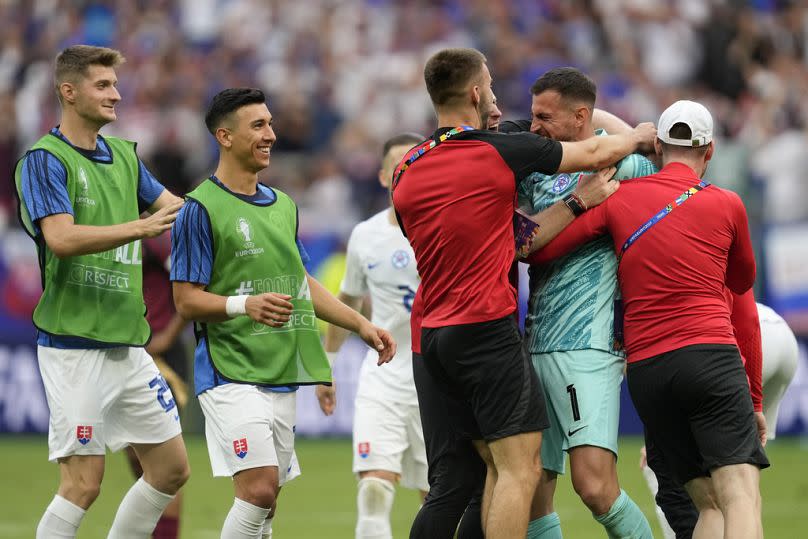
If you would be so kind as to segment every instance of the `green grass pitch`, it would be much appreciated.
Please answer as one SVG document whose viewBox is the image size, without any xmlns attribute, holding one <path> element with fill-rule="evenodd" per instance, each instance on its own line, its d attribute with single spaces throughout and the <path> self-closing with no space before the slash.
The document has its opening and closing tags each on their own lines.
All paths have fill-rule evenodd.
<svg viewBox="0 0 808 539">
<path fill-rule="evenodd" d="M 277 539 L 352 538 L 355 519 L 355 479 L 350 471 L 351 449 L 349 441 L 342 439 L 319 440 L 299 439 L 297 449 L 304 475 L 285 486 L 280 496 L 273 535 Z M 1 436 L 0 444 L 0 537 L 12 539 L 33 537 L 35 528 L 43 510 L 54 494 L 58 480 L 57 466 L 47 463 L 46 437 Z M 808 537 L 808 443 L 782 437 L 771 444 L 767 450 L 773 466 L 762 474 L 764 530 L 768 539 L 791 539 Z M 211 477 L 206 448 L 202 437 L 188 436 L 186 440 L 192 467 L 192 476 L 186 487 L 181 535 L 183 539 L 213 539 L 219 537 L 220 527 L 232 502 L 232 487 L 229 479 L 215 479 Z M 122 454 L 118 453 L 109 456 L 101 495 L 84 519 L 78 538 L 104 538 L 120 500 L 132 481 Z M 565 536 L 572 539 L 605 537 L 603 531 L 575 495 L 566 476 L 559 480 L 556 504 Z M 619 472 L 622 487 L 634 498 L 651 521 L 655 536 L 660 537 L 650 497 L 637 466 L 640 440 L 636 438 L 621 438 Z M 399 489 L 393 511 L 393 531 L 396 538 L 408 538 L 409 526 L 418 508 L 419 502 L 416 492 Z"/>
</svg>

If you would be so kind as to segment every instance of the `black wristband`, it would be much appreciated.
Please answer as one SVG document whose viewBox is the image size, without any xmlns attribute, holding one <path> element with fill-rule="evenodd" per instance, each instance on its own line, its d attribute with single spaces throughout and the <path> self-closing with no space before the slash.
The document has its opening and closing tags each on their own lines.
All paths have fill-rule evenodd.
<svg viewBox="0 0 808 539">
<path fill-rule="evenodd" d="M 579 216 L 585 212 L 585 209 L 581 205 L 577 196 L 573 193 L 571 193 L 563 199 L 564 204 L 568 207 L 575 217 Z"/>
</svg>

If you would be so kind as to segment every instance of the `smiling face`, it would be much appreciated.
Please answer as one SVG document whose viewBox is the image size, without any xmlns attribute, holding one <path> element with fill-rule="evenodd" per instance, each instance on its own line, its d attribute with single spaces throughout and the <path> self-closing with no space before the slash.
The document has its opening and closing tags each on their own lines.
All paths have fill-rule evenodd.
<svg viewBox="0 0 808 539">
<path fill-rule="evenodd" d="M 121 97 L 117 89 L 117 77 L 114 68 L 100 65 L 89 65 L 86 70 L 86 74 L 76 78 L 73 82 L 65 81 L 60 86 L 63 100 L 72 105 L 77 115 L 89 124 L 100 127 L 117 119 L 115 108 Z"/>
<path fill-rule="evenodd" d="M 234 111 L 221 127 L 229 132 L 229 150 L 241 165 L 247 170 L 257 173 L 269 166 L 271 148 L 276 140 L 276 136 L 272 127 L 272 117 L 265 103 L 255 103 L 246 105 Z"/>
<path fill-rule="evenodd" d="M 582 123 L 576 106 L 568 100 L 564 99 L 557 90 L 548 90 L 533 96 L 531 109 L 532 115 L 531 132 L 559 141 L 572 141 L 576 140 L 581 129 Z"/>
<path fill-rule="evenodd" d="M 495 95 L 494 98 L 490 105 L 490 109 L 482 114 L 482 129 L 494 131 L 498 131 L 499 124 L 501 120 L 502 113 L 498 107 Z"/>
</svg>

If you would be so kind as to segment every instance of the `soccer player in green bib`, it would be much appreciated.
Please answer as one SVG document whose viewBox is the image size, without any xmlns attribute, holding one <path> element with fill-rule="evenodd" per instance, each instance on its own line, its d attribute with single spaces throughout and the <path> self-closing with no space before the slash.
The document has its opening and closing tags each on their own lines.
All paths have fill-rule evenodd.
<svg viewBox="0 0 808 539">
<path fill-rule="evenodd" d="M 249 88 L 231 88 L 214 96 L 204 121 L 218 143 L 219 161 L 216 172 L 191 192 L 172 232 L 172 276 L 175 304 L 182 317 L 196 321 L 195 387 L 205 418 L 207 443 L 214 476 L 232 476 L 236 498 L 225 520 L 221 535 L 223 539 L 269 537 L 278 493 L 284 483 L 299 474 L 294 449 L 296 406 L 295 391 L 299 385 L 331 383 L 331 370 L 320 340 L 316 317 L 356 333 L 379 354 L 379 366 L 394 357 L 396 346 L 390 334 L 335 298 L 304 269 L 308 258 L 297 236 L 297 206 L 287 194 L 258 182 L 258 173 L 269 166 L 271 149 L 276 138 L 263 92 Z"/>
<path fill-rule="evenodd" d="M 100 128 L 116 119 L 115 106 L 120 100 L 115 69 L 125 60 L 118 50 L 77 44 L 62 51 L 55 61 L 55 85 L 61 108 L 61 124 L 39 140 L 16 165 L 15 178 L 22 224 L 37 245 L 44 290 L 32 318 L 38 330 L 38 359 L 50 411 L 49 459 L 60 464 L 60 487 L 37 526 L 36 538 L 75 537 L 84 514 L 99 494 L 107 448 L 116 451 L 131 444 L 145 471 L 122 500 L 107 537 L 149 538 L 160 516 L 190 473 L 174 397 L 144 346 L 151 337 L 143 302 L 140 239 L 157 236 L 171 227 L 183 202 L 159 184 L 137 157 L 134 142 L 99 135 Z M 140 220 L 143 210 L 152 215 Z"/>
<path fill-rule="evenodd" d="M 561 537 L 560 519 L 552 506 L 558 474 L 565 472 L 565 451 L 569 453 L 573 488 L 611 538 L 651 539 L 652 535 L 648 521 L 634 501 L 619 487 L 616 468 L 620 389 L 625 356 L 620 347 L 620 335 L 622 319 L 616 273 L 617 262 L 610 238 L 603 238 L 587 244 L 568 256 L 543 266 L 531 266 L 529 310 L 526 323 L 526 339 L 533 363 L 547 395 L 550 426 L 545 432 L 541 449 L 542 474 L 532 507 L 528 538 L 552 539 Z M 558 68 L 547 71 L 530 88 L 533 95 L 531 131 L 559 141 L 576 141 L 606 133 L 593 128 L 591 121 L 596 95 L 595 83 L 575 68 Z M 518 190 L 520 208 L 534 215 L 570 195 L 576 187 L 581 173 L 548 175 L 534 173 L 521 183 Z M 633 153 L 618 163 L 615 180 L 644 176 L 656 172 L 655 166 L 645 157 Z"/>
</svg>

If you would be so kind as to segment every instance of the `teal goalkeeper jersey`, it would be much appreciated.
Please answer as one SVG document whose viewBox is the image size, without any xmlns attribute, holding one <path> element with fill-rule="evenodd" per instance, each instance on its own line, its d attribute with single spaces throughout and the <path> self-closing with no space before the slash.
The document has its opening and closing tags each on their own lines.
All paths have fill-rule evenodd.
<svg viewBox="0 0 808 539">
<path fill-rule="evenodd" d="M 624 355 L 615 342 L 615 301 L 620 297 L 617 281 L 617 262 L 611 238 L 603 237 L 584 245 L 569 255 L 547 264 L 530 266 L 530 296 L 526 327 L 528 347 L 531 353 L 593 349 Z M 520 208 L 532 214 L 544 210 L 574 190 L 581 173 L 546 175 L 534 173 L 520 183 L 518 191 Z M 615 177 L 620 180 L 650 175 L 658 171 L 652 162 L 637 153 L 620 160 Z M 598 130 L 597 135 L 605 134 L 602 130 Z"/>
</svg>

